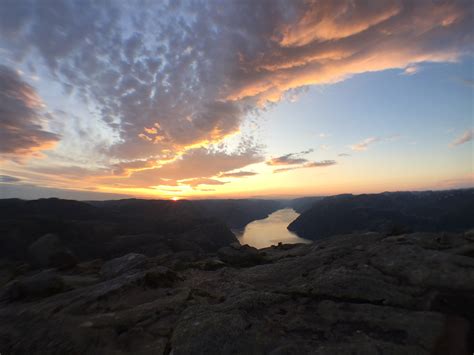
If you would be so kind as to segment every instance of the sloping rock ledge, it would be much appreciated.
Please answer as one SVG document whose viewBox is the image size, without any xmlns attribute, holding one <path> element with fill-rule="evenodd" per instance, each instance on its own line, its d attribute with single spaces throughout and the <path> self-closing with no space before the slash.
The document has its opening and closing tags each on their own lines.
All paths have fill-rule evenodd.
<svg viewBox="0 0 474 355">
<path fill-rule="evenodd" d="M 388 237 L 374 233 L 338 236 L 309 245 L 282 245 L 257 251 L 246 248 L 241 250 L 234 245 L 200 260 L 185 260 L 181 254 L 178 264 L 172 255 L 151 258 L 134 254 L 124 258 L 128 263 L 107 262 L 104 266 L 100 260 L 77 265 L 74 269 L 49 269 L 38 275 L 18 275 L 3 286 L 0 295 L 0 352 L 7 354 L 63 353 L 72 354 L 312 354 L 472 354 L 474 346 L 474 233 L 461 234 L 413 234 Z"/>
</svg>

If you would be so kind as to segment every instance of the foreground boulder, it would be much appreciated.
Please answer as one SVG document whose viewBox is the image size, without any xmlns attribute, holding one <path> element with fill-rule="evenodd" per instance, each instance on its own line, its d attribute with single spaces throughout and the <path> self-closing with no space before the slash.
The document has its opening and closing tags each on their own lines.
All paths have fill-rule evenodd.
<svg viewBox="0 0 474 355">
<path fill-rule="evenodd" d="M 34 265 L 40 267 L 54 267 L 64 269 L 74 267 L 77 263 L 77 259 L 70 250 L 63 246 L 57 235 L 53 234 L 45 234 L 29 246 L 28 251 Z"/>
</svg>

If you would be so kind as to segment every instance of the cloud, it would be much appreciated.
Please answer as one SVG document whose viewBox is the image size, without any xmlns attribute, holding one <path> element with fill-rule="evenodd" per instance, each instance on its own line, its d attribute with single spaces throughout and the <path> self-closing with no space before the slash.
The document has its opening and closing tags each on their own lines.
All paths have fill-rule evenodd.
<svg viewBox="0 0 474 355">
<path fill-rule="evenodd" d="M 455 147 L 463 144 L 473 140 L 474 132 L 474 130 L 472 129 L 467 129 L 463 134 L 450 143 L 450 147 Z"/>
<path fill-rule="evenodd" d="M 406 67 L 403 73 L 406 75 L 412 75 L 418 73 L 420 70 L 419 66 L 413 65 L 409 65 L 411 66 Z"/>
<path fill-rule="evenodd" d="M 68 178 L 75 179 L 82 179 L 90 177 L 99 176 L 103 175 L 107 173 L 107 169 L 104 168 L 100 169 L 92 169 L 84 167 L 72 165 L 53 165 L 52 164 L 45 166 L 31 167 L 30 171 L 48 175 Z"/>
<path fill-rule="evenodd" d="M 178 181 L 183 183 L 197 181 L 191 179 L 211 178 L 215 176 L 222 176 L 227 172 L 242 168 L 249 165 L 261 162 L 264 159 L 257 147 L 249 146 L 234 152 L 228 152 L 224 150 L 204 148 L 202 147 L 189 150 L 177 159 L 152 168 L 134 171 L 127 179 L 128 182 L 139 186 L 176 185 Z"/>
<path fill-rule="evenodd" d="M 308 160 L 304 158 L 301 158 L 301 155 L 305 155 L 310 153 L 314 151 L 313 149 L 310 149 L 296 153 L 291 153 L 281 156 L 272 158 L 267 161 L 266 164 L 271 166 L 282 165 L 296 165 L 308 162 Z"/>
<path fill-rule="evenodd" d="M 378 137 L 369 137 L 358 143 L 350 146 L 353 151 L 366 151 L 370 145 L 371 145 L 382 140 Z"/>
<path fill-rule="evenodd" d="M 43 162 L 30 167 L 29 180 L 38 183 L 45 183 L 50 186 L 67 187 L 80 181 L 82 185 L 107 187 L 117 189 L 153 188 L 161 191 L 164 186 L 172 187 L 187 186 L 194 187 L 204 184 L 220 185 L 227 183 L 214 178 L 225 177 L 227 172 L 231 172 L 249 165 L 263 161 L 259 146 L 252 145 L 252 143 L 244 141 L 237 149 L 230 151 L 221 146 L 207 148 L 201 147 L 188 150 L 178 157 L 173 159 L 160 161 L 153 159 L 124 162 L 110 167 L 90 168 L 86 166 L 47 164 Z"/>
<path fill-rule="evenodd" d="M 281 157 L 272 158 L 266 162 L 266 164 L 271 166 L 280 165 L 296 165 L 307 162 L 307 159 L 303 158 L 293 158 L 293 154 L 287 154 L 289 155 L 279 156 Z"/>
<path fill-rule="evenodd" d="M 261 104 L 267 101 L 276 102 L 280 100 L 284 91 L 295 87 L 318 84 L 329 84 L 344 80 L 356 74 L 397 68 L 404 69 L 423 62 L 437 62 L 454 61 L 462 55 L 469 52 L 468 48 L 472 40 L 469 30 L 473 9 L 467 2 L 442 2 L 420 1 L 415 5 L 400 1 L 384 1 L 370 2 L 358 0 L 349 2 L 319 1 L 299 3 L 295 2 L 285 9 L 289 15 L 281 20 L 276 17 L 272 40 L 266 44 L 265 51 L 258 56 L 248 57 L 249 65 L 243 64 L 238 76 L 237 84 L 229 97 L 236 100 L 247 97 L 256 97 Z"/>
<path fill-rule="evenodd" d="M 372 145 L 378 142 L 393 142 L 398 141 L 401 137 L 401 135 L 397 134 L 393 134 L 388 136 L 382 137 L 371 137 L 367 138 L 360 142 L 356 144 L 351 145 L 350 148 L 354 151 L 366 151 L 370 145 Z"/>
<path fill-rule="evenodd" d="M 222 185 L 227 183 L 229 182 L 214 179 L 206 178 L 196 178 L 194 179 L 184 180 L 180 181 L 180 184 L 187 185 L 192 187 L 196 187 L 202 185 Z"/>
<path fill-rule="evenodd" d="M 347 153 L 339 153 L 338 156 L 341 157 L 350 157 L 351 155 Z"/>
<path fill-rule="evenodd" d="M 173 6 L 162 3 L 149 3 L 146 9 L 136 4 L 106 2 L 82 4 L 74 1 L 51 2 L 35 1 L 29 2 L 21 1 L 0 4 L 0 12 L 3 16 L 0 42 L 15 56 L 29 60 L 39 67 L 43 66 L 67 91 L 98 116 L 116 138 L 108 147 L 107 154 L 112 158 L 128 161 L 153 157 L 159 158 L 164 153 L 177 155 L 185 148 L 193 145 L 219 141 L 227 136 L 238 132 L 244 113 L 241 103 L 223 100 L 219 93 L 227 83 L 226 71 L 232 69 L 231 59 L 238 53 L 229 43 L 229 31 L 224 30 L 215 31 L 218 14 L 215 4 L 199 4 L 189 3 Z M 33 52 L 41 57 L 41 61 L 31 58 Z M 192 20 L 188 15 L 193 12 Z"/>
<path fill-rule="evenodd" d="M 293 170 L 299 169 L 303 167 L 304 166 L 297 166 L 299 167 L 294 167 L 280 168 L 273 170 L 273 173 L 280 173 Z"/>
<path fill-rule="evenodd" d="M 337 162 L 333 160 L 322 160 L 324 161 L 320 161 L 308 162 L 302 165 L 294 167 L 281 168 L 277 169 L 274 170 L 273 173 L 279 173 L 288 171 L 293 170 L 307 168 L 316 168 L 327 167 L 338 164 L 337 163 Z"/>
<path fill-rule="evenodd" d="M 357 1 L 271 2 L 229 2 L 223 7 L 218 1 L 186 2 L 169 5 L 160 2 L 139 6 L 135 3 L 101 2 L 84 4 L 72 1 L 53 2 L 35 1 L 30 2 L 20 1 L 2 3 L 2 41 L 7 49 L 20 58 L 29 58 L 34 52 L 41 56 L 46 66 L 56 79 L 85 102 L 96 107 L 101 118 L 120 136 L 110 148 L 110 154 L 127 160 L 142 159 L 147 155 L 158 155 L 164 150 L 178 151 L 183 147 L 201 142 L 216 141 L 237 131 L 247 109 L 257 102 L 278 101 L 286 91 L 314 84 L 325 84 L 339 81 L 358 73 L 395 68 L 405 69 L 426 61 L 453 61 L 465 52 L 472 40 L 469 34 L 473 8 L 466 2 L 444 2 L 420 1 L 414 6 L 398 1 L 387 0 L 374 2 Z M 150 129 L 156 124 L 160 127 L 157 133 Z"/>
<path fill-rule="evenodd" d="M 1 198 L 8 198 L 34 199 L 45 198 L 49 198 L 53 197 L 65 199 L 88 200 L 104 200 L 121 199 L 135 197 L 131 195 L 107 193 L 95 191 L 89 191 L 68 189 L 52 188 L 45 187 L 27 184 L 6 184 L 1 187 Z"/>
<path fill-rule="evenodd" d="M 5 66 L 0 66 L 0 155 L 5 157 L 24 156 L 33 154 L 43 150 L 51 149 L 60 138 L 57 134 L 43 130 L 42 123 L 46 118 L 42 114 L 43 103 L 35 91 L 30 85 L 23 81 L 17 72 Z"/>
<path fill-rule="evenodd" d="M 325 167 L 335 165 L 336 163 L 336 161 L 332 160 L 324 160 L 322 161 L 317 161 L 308 163 L 303 166 L 306 168 L 321 167 Z"/>
<path fill-rule="evenodd" d="M 170 163 L 164 165 L 157 169 L 161 177 L 173 179 L 181 179 L 199 177 L 205 177 L 214 176 L 220 173 L 244 167 L 251 164 L 260 162 L 264 159 L 258 152 L 252 149 L 235 153 L 229 153 L 224 151 L 205 149 L 207 148 L 197 148 L 186 152 L 181 158 Z"/>
<path fill-rule="evenodd" d="M 5 175 L 0 175 L 0 183 L 13 183 L 21 181 L 22 180 L 16 177 Z"/>
<path fill-rule="evenodd" d="M 160 191 L 169 192 L 182 192 L 182 190 L 178 188 L 160 188 Z"/>
<path fill-rule="evenodd" d="M 209 146 L 237 133 L 247 117 L 273 102 L 293 98 L 311 85 L 332 84 L 361 73 L 395 69 L 411 71 L 423 62 L 453 62 L 471 51 L 473 8 L 469 1 L 438 1 L 422 0 L 415 2 L 390 0 L 314 1 L 229 1 L 224 4 L 220 1 L 145 2 L 99 1 L 95 2 L 19 0 L 0 2 L 0 46 L 7 54 L 7 59 L 22 66 L 26 76 L 37 75 L 59 85 L 72 102 L 71 109 L 84 108 L 78 121 L 92 123 L 85 133 L 102 132 L 85 144 L 70 145 L 74 135 L 77 142 L 84 142 L 84 132 L 75 129 L 71 112 L 67 112 L 62 125 L 70 128 L 67 133 L 60 130 L 48 131 L 40 120 L 41 109 L 25 99 L 15 103 L 26 118 L 13 122 L 24 122 L 19 130 L 2 130 L 1 150 L 24 155 L 51 148 L 63 136 L 69 140 L 57 146 L 57 154 L 66 157 L 76 157 L 87 150 L 91 161 L 101 167 L 108 165 L 116 174 L 114 182 L 129 179 L 135 184 L 139 181 L 161 181 L 163 175 L 197 178 L 181 162 L 184 155 L 200 146 Z M 289 155 L 285 159 L 291 165 L 307 163 L 306 159 Z M 208 166 L 213 158 L 217 167 L 222 164 L 221 154 L 210 155 L 205 159 Z M 198 172 L 211 177 L 205 167 L 199 167 Z M 219 167 L 208 171 L 225 172 Z M 224 161 L 236 161 L 228 157 Z"/>
<path fill-rule="evenodd" d="M 123 176 L 129 175 L 132 171 L 144 170 L 149 169 L 155 167 L 159 162 L 155 159 L 148 159 L 146 160 L 142 160 L 126 161 L 115 164 L 111 167 L 113 175 L 125 175 Z"/>
<path fill-rule="evenodd" d="M 243 177 L 254 176 L 258 174 L 256 172 L 248 171 L 236 171 L 238 172 L 233 172 L 223 173 L 219 175 L 220 177 L 229 178 L 239 178 Z"/>
</svg>

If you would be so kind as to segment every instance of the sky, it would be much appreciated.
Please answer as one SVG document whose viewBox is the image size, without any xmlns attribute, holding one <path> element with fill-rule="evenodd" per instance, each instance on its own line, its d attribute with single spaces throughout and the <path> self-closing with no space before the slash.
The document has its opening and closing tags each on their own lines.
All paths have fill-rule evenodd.
<svg viewBox="0 0 474 355">
<path fill-rule="evenodd" d="M 469 0 L 335 0 L 293 1 L 274 0 L 132 1 L 0 0 L 0 198 L 24 198 L 55 197 L 81 199 L 101 199 L 129 197 L 156 198 L 284 197 L 473 187 L 474 81 L 474 7 Z"/>
</svg>

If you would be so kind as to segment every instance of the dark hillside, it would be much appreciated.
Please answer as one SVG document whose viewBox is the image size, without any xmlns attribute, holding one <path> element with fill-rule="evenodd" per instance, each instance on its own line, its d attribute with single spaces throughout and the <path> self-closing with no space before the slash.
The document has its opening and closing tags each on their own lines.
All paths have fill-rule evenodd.
<svg viewBox="0 0 474 355">
<path fill-rule="evenodd" d="M 391 234 L 419 231 L 432 232 L 457 232 L 466 230 L 474 227 L 474 189 L 467 189 L 463 190 L 414 192 L 401 192 L 374 194 L 352 195 L 341 195 L 328 197 L 316 202 L 310 209 L 303 213 L 289 225 L 288 229 L 295 232 L 302 237 L 315 240 L 333 235 L 365 231 L 376 231 Z"/>
</svg>

